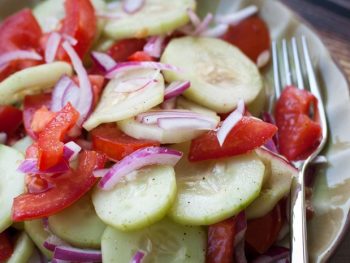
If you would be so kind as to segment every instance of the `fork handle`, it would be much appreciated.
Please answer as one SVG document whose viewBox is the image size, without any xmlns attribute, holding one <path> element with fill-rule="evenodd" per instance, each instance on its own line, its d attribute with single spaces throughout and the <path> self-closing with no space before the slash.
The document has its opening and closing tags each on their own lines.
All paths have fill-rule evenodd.
<svg viewBox="0 0 350 263">
<path fill-rule="evenodd" d="M 291 248 L 291 263 L 308 263 L 307 238 L 306 218 L 305 199 L 305 191 L 304 178 L 306 167 L 305 165 L 302 165 L 299 170 L 298 176 L 294 178 L 291 189 L 290 217 L 290 221 L 291 241 L 290 240 Z"/>
</svg>

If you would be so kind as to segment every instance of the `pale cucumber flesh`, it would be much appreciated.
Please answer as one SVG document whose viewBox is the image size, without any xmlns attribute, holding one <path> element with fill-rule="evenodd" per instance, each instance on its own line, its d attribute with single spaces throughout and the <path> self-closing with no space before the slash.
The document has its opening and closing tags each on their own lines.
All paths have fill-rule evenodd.
<svg viewBox="0 0 350 263">
<path fill-rule="evenodd" d="M 102 254 L 104 263 L 126 263 L 130 262 L 134 254 L 140 250 L 145 251 L 146 255 L 143 261 L 145 263 L 205 263 L 206 237 L 206 232 L 202 227 L 194 226 L 181 226 L 166 218 L 140 231 L 124 232 L 108 226 L 102 237 Z"/>
<path fill-rule="evenodd" d="M 32 241 L 25 232 L 22 232 L 19 236 L 15 244 L 14 251 L 10 258 L 8 259 L 6 263 L 22 263 L 28 262 L 34 250 L 34 245 Z"/>
</svg>

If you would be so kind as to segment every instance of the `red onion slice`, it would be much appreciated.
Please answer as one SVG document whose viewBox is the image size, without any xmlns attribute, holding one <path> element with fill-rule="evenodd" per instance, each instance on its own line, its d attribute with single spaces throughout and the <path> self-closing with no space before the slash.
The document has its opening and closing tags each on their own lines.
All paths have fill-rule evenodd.
<svg viewBox="0 0 350 263">
<path fill-rule="evenodd" d="M 182 157 L 182 153 L 181 152 L 163 147 L 147 147 L 136 151 L 126 157 L 114 165 L 104 176 L 99 183 L 99 187 L 105 190 L 111 190 L 122 178 L 128 174 L 133 171 L 149 165 L 159 164 L 166 165 L 170 165 L 174 166 Z"/>
<path fill-rule="evenodd" d="M 163 49 L 165 37 L 163 36 L 154 36 L 149 38 L 143 50 L 151 56 L 157 58 L 158 58 L 161 56 Z"/>
<path fill-rule="evenodd" d="M 177 71 L 177 72 L 181 71 L 180 69 L 174 66 L 157 62 L 121 62 L 123 63 L 119 63 L 114 67 L 110 70 L 109 70 L 105 76 L 106 78 L 111 79 L 115 77 L 117 73 L 126 71 L 130 70 L 147 68 L 168 71 Z"/>
<path fill-rule="evenodd" d="M 140 263 L 142 262 L 144 257 L 146 253 L 143 251 L 140 250 L 136 252 L 130 262 L 131 263 Z"/>
<path fill-rule="evenodd" d="M 123 0 L 123 6 L 122 6 L 124 11 L 129 14 L 133 14 L 137 12 L 144 6 L 145 2 L 145 0 Z"/>
<path fill-rule="evenodd" d="M 54 32 L 52 33 L 51 33 L 48 39 L 46 44 L 45 55 L 45 59 L 46 63 L 50 63 L 54 61 L 56 56 L 57 51 L 61 40 L 61 36 L 59 33 L 55 32 Z"/>
<path fill-rule="evenodd" d="M 176 108 L 177 100 L 177 99 L 178 98 L 174 97 L 169 99 L 163 101 L 163 102 L 160 106 L 162 109 L 167 110 L 171 110 Z"/>
<path fill-rule="evenodd" d="M 0 132 L 0 144 L 5 144 L 7 139 L 7 134 L 3 132 Z"/>
<path fill-rule="evenodd" d="M 6 65 L 7 63 L 18 60 L 37 60 L 39 61 L 43 59 L 38 53 L 34 51 L 21 50 L 17 50 L 15 51 L 10 51 L 0 55 L 0 66 Z"/>
<path fill-rule="evenodd" d="M 103 71 L 106 72 L 112 68 L 117 65 L 117 62 L 109 55 L 105 53 L 95 51 L 91 53 L 91 56 L 96 65 Z"/>
<path fill-rule="evenodd" d="M 186 117 L 184 118 L 174 117 L 172 118 L 159 118 L 157 121 L 158 127 L 159 127 L 165 130 L 210 130 L 215 129 L 217 123 L 214 121 L 211 122 L 207 120 L 194 117 Z"/>
<path fill-rule="evenodd" d="M 266 50 L 262 52 L 258 57 L 256 63 L 258 67 L 258 68 L 262 68 L 267 65 L 270 60 L 271 54 L 269 50 Z"/>
<path fill-rule="evenodd" d="M 52 263 L 71 263 L 71 261 L 62 260 L 53 258 L 51 262 Z"/>
<path fill-rule="evenodd" d="M 56 112 L 60 111 L 65 105 L 63 103 L 63 98 L 64 94 L 68 88 L 73 82 L 71 78 L 66 75 L 65 75 L 60 78 L 60 79 L 56 84 L 53 90 L 52 97 L 51 111 Z"/>
<path fill-rule="evenodd" d="M 224 24 L 220 24 L 208 29 L 204 31 L 200 34 L 200 36 L 205 37 L 209 37 L 218 38 L 225 34 L 227 31 L 229 27 L 228 25 Z"/>
<path fill-rule="evenodd" d="M 98 169 L 97 171 L 96 169 L 93 173 L 93 176 L 99 178 L 100 178 L 106 175 L 109 170 L 110 169 Z"/>
<path fill-rule="evenodd" d="M 69 102 L 71 103 L 73 107 L 77 108 L 79 102 L 80 90 L 78 86 L 73 82 L 72 82 L 64 92 L 62 99 L 62 108 Z"/>
<path fill-rule="evenodd" d="M 64 149 L 63 156 L 65 160 L 72 161 L 76 159 L 78 155 L 82 148 L 79 145 L 72 141 L 69 142 L 64 145 Z"/>
<path fill-rule="evenodd" d="M 100 250 L 85 249 L 81 249 L 75 248 L 68 246 L 56 246 L 53 257 L 56 259 L 81 262 L 102 262 L 102 254 Z"/>
<path fill-rule="evenodd" d="M 278 260 L 289 260 L 290 254 L 290 253 L 289 249 L 282 247 L 276 247 L 278 246 L 270 248 L 265 254 L 264 254 L 258 257 L 251 262 L 254 263 L 270 263 L 281 262 Z M 289 261 L 285 261 L 283 262 L 287 262 Z"/>
<path fill-rule="evenodd" d="M 38 169 L 38 160 L 36 159 L 26 159 L 18 166 L 17 170 L 23 173 L 30 174 L 34 174 L 49 175 L 67 172 L 70 168 L 68 162 L 65 160 L 63 160 L 53 167 L 50 168 L 46 170 L 42 171 Z"/>
<path fill-rule="evenodd" d="M 43 193 L 46 192 L 54 187 L 55 186 L 46 179 L 46 178 L 36 175 L 35 176 L 31 176 L 27 178 L 28 180 L 27 187 L 28 193 L 37 194 Z"/>
<path fill-rule="evenodd" d="M 91 84 L 86 71 L 81 60 L 76 52 L 73 48 L 68 42 L 64 42 L 63 47 L 67 53 L 71 60 L 74 68 L 78 76 L 80 88 L 79 101 L 78 105 L 75 108 L 80 112 L 80 117 L 77 123 L 78 126 L 81 126 L 88 116 L 92 108 L 93 102 L 93 93 Z"/>
<path fill-rule="evenodd" d="M 165 90 L 164 99 L 166 100 L 180 95 L 191 86 L 191 85 L 190 81 L 173 81 Z"/>
<path fill-rule="evenodd" d="M 211 13 L 208 13 L 201 23 L 197 26 L 193 34 L 193 35 L 197 36 L 201 34 L 204 31 L 208 29 L 209 25 L 212 21 L 214 17 L 213 16 Z"/>
<path fill-rule="evenodd" d="M 187 9 L 187 13 L 189 17 L 191 22 L 194 26 L 194 27 L 198 27 L 200 25 L 201 21 L 197 14 L 195 13 L 193 9 L 189 8 Z"/>
<path fill-rule="evenodd" d="M 217 15 L 215 19 L 217 23 L 234 25 L 243 20 L 253 15 L 258 12 L 258 7 L 254 5 L 251 5 L 234 13 L 226 15 Z"/>
<path fill-rule="evenodd" d="M 223 145 L 225 141 L 227 136 L 229 133 L 234 127 L 243 117 L 243 116 L 245 109 L 244 101 L 242 99 L 238 101 L 237 109 L 230 114 L 225 120 L 222 124 L 220 128 L 217 133 L 217 137 L 219 142 L 221 146 Z"/>
<path fill-rule="evenodd" d="M 62 35 L 63 39 L 67 41 L 70 45 L 75 46 L 78 42 L 78 40 L 71 36 L 67 34 L 63 33 Z"/>
<path fill-rule="evenodd" d="M 58 237 L 52 234 L 44 241 L 43 246 L 47 249 L 51 251 L 54 251 L 57 246 L 68 246 L 68 243 L 64 241 Z"/>
</svg>

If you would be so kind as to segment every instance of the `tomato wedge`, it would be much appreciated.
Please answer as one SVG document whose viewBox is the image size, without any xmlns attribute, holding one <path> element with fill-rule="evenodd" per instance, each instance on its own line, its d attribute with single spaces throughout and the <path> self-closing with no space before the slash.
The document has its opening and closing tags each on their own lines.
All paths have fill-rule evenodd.
<svg viewBox="0 0 350 263">
<path fill-rule="evenodd" d="M 7 259 L 10 258 L 13 252 L 13 246 L 10 240 L 10 237 L 6 231 L 1 233 L 0 234 L 0 262 L 6 262 Z"/>
<path fill-rule="evenodd" d="M 301 90 L 293 86 L 289 86 L 284 89 L 276 105 L 275 112 L 275 117 L 277 126 L 279 129 L 278 135 L 279 139 L 279 149 L 280 153 L 290 160 L 296 160 L 305 158 L 319 143 L 322 135 L 322 129 L 317 120 L 318 116 L 316 115 L 311 119 L 309 115 L 312 108 L 317 109 L 317 100 L 315 96 L 306 90 Z"/>
<path fill-rule="evenodd" d="M 60 29 L 60 33 L 69 35 L 77 40 L 79 42 L 73 47 L 81 59 L 88 51 L 92 45 L 96 35 L 97 31 L 97 19 L 95 15 L 95 11 L 93 6 L 90 0 L 65 0 L 65 9 L 66 15 L 62 22 L 62 28 Z M 63 48 L 58 49 L 57 57 L 59 60 L 70 61 L 68 56 Z"/>
<path fill-rule="evenodd" d="M 208 241 L 206 259 L 206 263 L 234 263 L 234 250 L 235 228 L 236 222 L 235 218 L 230 218 L 228 219 L 208 227 Z"/>
<path fill-rule="evenodd" d="M 231 156 L 245 153 L 254 149 L 264 144 L 267 140 L 272 138 L 277 131 L 277 127 L 273 125 L 251 117 L 243 117 L 231 131 L 228 135 L 222 147 L 219 144 L 216 131 L 210 131 L 191 141 L 189 156 L 189 161 L 199 161 Z"/>
<path fill-rule="evenodd" d="M 253 16 L 239 22 L 238 24 L 230 26 L 227 32 L 223 35 L 222 39 L 236 46 L 254 62 L 257 62 L 258 57 L 262 52 L 270 50 L 270 36 L 268 28 L 266 24 L 262 19 L 257 16 Z"/>
<path fill-rule="evenodd" d="M 0 132 L 4 132 L 9 135 L 12 134 L 18 129 L 22 122 L 22 111 L 12 106 L 0 106 Z"/>
<path fill-rule="evenodd" d="M 35 50 L 40 53 L 41 51 L 39 42 L 42 35 L 42 32 L 40 26 L 33 15 L 31 9 L 24 9 L 5 19 L 0 25 L 0 55 L 10 51 L 21 50 Z M 30 60 L 23 60 L 19 61 L 14 61 L 4 68 L 0 69 L 0 81 L 1 81 L 11 74 L 19 70 L 32 66 L 39 64 L 41 62 Z"/>
<path fill-rule="evenodd" d="M 36 219 L 50 216 L 62 210 L 71 205 L 75 202 L 91 189 L 98 179 L 91 173 L 96 169 L 100 169 L 104 167 L 105 159 L 105 155 L 92 151 L 84 151 L 79 156 L 78 163 L 78 167 L 76 171 L 72 171 L 53 177 L 46 177 L 48 182 L 54 187 L 45 192 L 37 194 L 25 193 L 15 198 L 12 209 L 12 217 L 13 221 L 20 221 Z"/>
<path fill-rule="evenodd" d="M 260 218 L 255 219 L 247 221 L 247 228 L 245 240 L 247 245 L 256 252 L 262 254 L 266 252 L 275 242 L 282 227 L 284 222 L 284 219 L 282 213 L 281 205 L 280 203 L 275 206 L 273 210 L 264 216 Z"/>
<path fill-rule="evenodd" d="M 132 55 L 128 57 L 128 61 L 155 61 L 155 59 L 149 55 L 147 55 L 149 54 L 143 51 L 138 51 L 132 54 Z"/>
<path fill-rule="evenodd" d="M 129 57 L 133 54 L 138 51 L 142 51 L 145 44 L 146 44 L 146 40 L 144 39 L 126 39 L 119 41 L 112 46 L 107 52 L 112 58 L 118 62 L 123 62 L 127 61 Z"/>
<path fill-rule="evenodd" d="M 91 133 L 93 145 L 93 149 L 104 153 L 112 160 L 117 161 L 122 159 L 126 156 L 139 149 L 150 146 L 160 146 L 159 142 L 148 140 L 139 140 L 131 137 L 119 130 L 115 124 L 104 124 L 94 129 Z"/>
<path fill-rule="evenodd" d="M 79 117 L 79 114 L 69 102 L 62 110 L 58 112 L 54 118 L 47 124 L 43 131 L 39 134 L 38 139 L 38 154 L 39 152 L 38 161 L 39 169 L 45 170 L 57 164 L 61 161 L 63 154 L 63 149 L 64 145 L 62 141 L 67 133 L 75 124 Z"/>
</svg>

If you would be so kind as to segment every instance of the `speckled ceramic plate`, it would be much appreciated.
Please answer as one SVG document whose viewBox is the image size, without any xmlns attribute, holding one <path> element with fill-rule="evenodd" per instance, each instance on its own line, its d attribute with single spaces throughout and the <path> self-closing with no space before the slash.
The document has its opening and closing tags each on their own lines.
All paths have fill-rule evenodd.
<svg viewBox="0 0 350 263">
<path fill-rule="evenodd" d="M 326 262 L 334 251 L 342 238 L 347 228 L 350 205 L 350 106 L 349 85 L 341 71 L 332 59 L 329 53 L 319 37 L 307 26 L 300 21 L 291 11 L 278 1 L 267 0 L 199 0 L 201 7 L 206 10 L 213 9 L 218 5 L 217 12 L 227 13 L 251 4 L 259 5 L 261 15 L 269 25 L 272 39 L 280 39 L 286 37 L 305 35 L 309 41 L 313 63 L 318 73 L 319 81 L 322 89 L 329 122 L 330 134 L 328 146 L 325 152 L 329 162 L 327 167 L 320 171 L 316 180 L 313 202 L 316 212 L 315 216 L 309 223 L 308 227 L 309 233 L 309 251 L 311 262 Z M 25 6 L 33 5 L 37 0 L 0 0 L 0 18 L 5 16 Z M 265 74 L 267 83 L 272 84 L 272 77 L 271 70 L 267 70 Z"/>
</svg>

